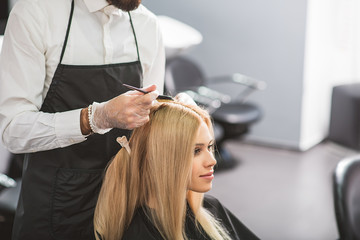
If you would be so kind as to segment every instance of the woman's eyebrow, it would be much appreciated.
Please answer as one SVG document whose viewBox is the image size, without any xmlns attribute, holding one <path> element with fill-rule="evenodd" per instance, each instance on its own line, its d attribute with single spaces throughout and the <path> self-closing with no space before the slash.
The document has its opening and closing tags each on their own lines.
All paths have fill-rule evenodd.
<svg viewBox="0 0 360 240">
<path fill-rule="evenodd" d="M 197 143 L 194 145 L 199 146 L 203 146 L 207 144 L 202 143 Z M 215 140 L 211 139 L 208 144 L 208 145 L 212 145 L 210 144 L 214 143 L 214 141 Z"/>
</svg>

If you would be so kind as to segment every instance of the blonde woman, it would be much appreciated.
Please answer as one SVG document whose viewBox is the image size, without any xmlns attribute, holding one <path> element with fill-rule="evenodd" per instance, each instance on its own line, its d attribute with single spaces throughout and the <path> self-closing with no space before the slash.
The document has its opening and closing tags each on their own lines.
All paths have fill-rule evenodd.
<svg viewBox="0 0 360 240">
<path fill-rule="evenodd" d="M 211 121 L 208 113 L 196 106 L 185 105 L 176 101 L 159 103 L 151 109 L 149 122 L 143 126 L 134 130 L 128 146 L 121 149 L 108 166 L 95 211 L 94 221 L 95 235 L 98 240 L 143 239 L 149 240 L 154 239 L 176 240 L 191 239 L 259 239 L 247 228 L 215 198 L 203 194 L 212 188 L 214 167 L 216 163 L 213 154 L 214 139 Z"/>
</svg>

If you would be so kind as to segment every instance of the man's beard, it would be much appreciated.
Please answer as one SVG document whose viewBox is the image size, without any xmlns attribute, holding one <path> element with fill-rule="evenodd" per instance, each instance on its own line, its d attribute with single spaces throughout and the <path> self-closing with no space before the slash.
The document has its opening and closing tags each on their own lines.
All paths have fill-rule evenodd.
<svg viewBox="0 0 360 240">
<path fill-rule="evenodd" d="M 142 0 L 108 0 L 106 1 L 118 8 L 124 11 L 130 11 L 136 9 L 140 5 L 141 1 Z"/>
</svg>

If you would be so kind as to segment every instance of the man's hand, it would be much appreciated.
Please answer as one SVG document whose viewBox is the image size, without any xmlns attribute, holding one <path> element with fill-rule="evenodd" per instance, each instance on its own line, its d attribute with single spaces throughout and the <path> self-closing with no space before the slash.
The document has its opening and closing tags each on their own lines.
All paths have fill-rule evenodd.
<svg viewBox="0 0 360 240">
<path fill-rule="evenodd" d="M 129 91 L 112 99 L 107 102 L 100 104 L 93 108 L 94 114 L 94 122 L 93 122 L 95 126 L 102 129 L 111 128 L 133 129 L 143 125 L 149 121 L 150 108 L 152 108 L 153 102 L 157 98 L 159 94 L 156 90 L 156 85 L 151 86 L 143 89 L 151 93 L 145 94 L 135 91 Z"/>
<path fill-rule="evenodd" d="M 159 96 L 155 84 L 143 89 L 149 92 L 148 94 L 144 94 L 137 91 L 129 91 L 114 98 L 106 102 L 100 103 L 94 103 L 92 106 L 92 110 L 93 114 L 91 119 L 86 119 L 87 108 L 81 110 L 81 125 L 82 133 L 85 135 L 89 133 L 90 123 L 96 128 L 97 129 L 105 130 L 113 128 L 129 129 L 130 130 L 143 125 L 149 121 L 150 108 L 152 107 L 154 101 Z M 91 121 L 89 124 L 86 120 Z"/>
</svg>

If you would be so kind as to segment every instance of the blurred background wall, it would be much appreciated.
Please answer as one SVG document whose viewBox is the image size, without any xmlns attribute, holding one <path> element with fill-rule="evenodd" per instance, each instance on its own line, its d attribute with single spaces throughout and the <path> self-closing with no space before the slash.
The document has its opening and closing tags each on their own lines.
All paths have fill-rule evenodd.
<svg viewBox="0 0 360 240">
<path fill-rule="evenodd" d="M 260 105 L 264 113 L 263 119 L 252 127 L 250 133 L 246 136 L 245 141 L 266 145 L 299 150 L 307 150 L 327 137 L 328 133 L 332 87 L 340 84 L 358 82 L 360 73 L 359 61 L 360 19 L 357 13 L 360 9 L 360 3 L 356 0 L 254 0 L 250 1 L 238 0 L 209 1 L 201 0 L 192 1 L 188 0 L 179 1 L 164 0 L 143 0 L 143 4 L 156 14 L 169 16 L 185 23 L 200 31 L 203 36 L 203 42 L 186 53 L 187 56 L 197 61 L 209 78 L 238 72 L 265 81 L 268 89 L 251 95 L 250 100 Z M 0 12 L 2 18 L 7 17 L 5 8 L 11 8 L 17 0 L 4 0 Z"/>
<path fill-rule="evenodd" d="M 253 126 L 250 134 L 246 137 L 246 141 L 286 148 L 301 150 L 307 150 L 327 137 L 329 122 L 331 91 L 334 85 L 359 81 L 359 52 L 358 45 L 360 24 L 358 14 L 360 7 L 357 0 L 318 0 L 314 1 L 294 0 L 254 0 L 250 1 L 238 0 L 209 1 L 201 0 L 192 1 L 188 0 L 179 1 L 162 0 L 144 0 L 143 4 L 158 15 L 166 15 L 188 24 L 201 32 L 204 38 L 202 43 L 185 54 L 199 63 L 207 75 L 211 77 L 239 72 L 267 82 L 267 89 L 252 95 L 250 100 L 260 105 L 264 112 L 264 118 L 257 124 Z"/>
</svg>

